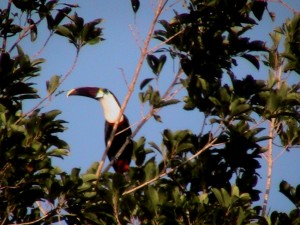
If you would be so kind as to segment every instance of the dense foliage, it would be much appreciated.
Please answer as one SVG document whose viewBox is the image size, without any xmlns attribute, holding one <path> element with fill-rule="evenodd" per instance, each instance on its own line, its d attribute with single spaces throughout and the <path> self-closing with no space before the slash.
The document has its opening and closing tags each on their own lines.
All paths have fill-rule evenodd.
<svg viewBox="0 0 300 225">
<path fill-rule="evenodd" d="M 98 163 L 94 163 L 85 173 L 76 168 L 69 174 L 52 165 L 53 157 L 66 157 L 70 146 L 58 136 L 65 130 L 65 121 L 57 118 L 59 110 L 44 111 L 39 104 L 28 113 L 23 112 L 22 103 L 40 98 L 33 82 L 40 75 L 44 59 L 31 59 L 22 49 L 22 39 L 29 35 L 33 43 L 36 39 L 40 26 L 46 26 L 50 33 L 50 38 L 54 35 L 65 37 L 79 51 L 87 44 L 96 44 L 102 41 L 101 18 L 87 22 L 73 11 L 77 6 L 57 1 L 15 0 L 7 2 L 7 8 L 0 9 L 0 36 L 2 43 L 0 65 L 0 224 L 46 224 L 63 221 L 68 224 L 124 224 L 128 223 L 157 224 L 299 224 L 300 186 L 294 188 L 285 180 L 280 185 L 280 191 L 295 204 L 295 209 L 288 214 L 274 211 L 269 216 L 259 207 L 252 206 L 259 198 L 260 191 L 256 187 L 261 154 L 270 151 L 269 139 L 276 140 L 286 151 L 300 145 L 300 85 L 281 79 L 282 74 L 291 72 L 292 76 L 299 76 L 299 62 L 300 16 L 296 15 L 270 34 L 274 45 L 268 46 L 261 40 L 251 40 L 247 35 L 247 31 L 259 24 L 264 13 L 268 13 L 266 1 L 234 0 L 189 0 L 184 13 L 176 12 L 170 21 L 159 20 L 160 28 L 154 32 L 153 37 L 167 44 L 145 58 L 153 73 L 153 77 L 147 78 L 140 84 L 140 104 L 148 104 L 152 111 L 152 116 L 159 122 L 158 109 L 177 103 L 176 99 L 167 99 L 151 84 L 154 80 L 158 81 L 164 68 L 167 56 L 177 60 L 181 66 L 183 75 L 174 85 L 182 85 L 187 91 L 184 108 L 179 110 L 195 110 L 205 117 L 204 126 L 218 129 L 203 129 L 198 135 L 189 130 L 174 130 L 167 129 L 162 132 L 161 143 L 155 143 L 143 137 L 134 141 L 134 161 L 128 175 L 108 172 L 104 173 L 98 178 L 96 174 Z M 260 81 L 250 74 L 235 74 L 233 69 L 241 57 L 258 69 L 262 66 L 269 68 L 269 77 Z M 47 82 L 48 98 L 55 93 L 65 78 L 54 76 Z M 131 0 L 133 12 L 138 13 L 140 2 Z M 284 42 L 284 51 L 279 53 L 278 46 Z M 162 156 L 156 158 L 151 152 L 159 152 Z M 266 135 L 265 128 L 270 129 L 272 136 Z"/>
</svg>

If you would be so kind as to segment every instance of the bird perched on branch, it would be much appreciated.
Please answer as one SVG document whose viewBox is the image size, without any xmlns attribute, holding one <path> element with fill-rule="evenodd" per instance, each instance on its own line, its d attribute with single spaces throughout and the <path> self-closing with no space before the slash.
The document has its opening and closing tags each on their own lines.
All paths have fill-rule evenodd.
<svg viewBox="0 0 300 225">
<path fill-rule="evenodd" d="M 102 106 L 104 114 L 105 122 L 105 137 L 104 137 L 106 145 L 107 146 L 110 136 L 115 123 L 117 123 L 118 117 L 121 109 L 120 104 L 114 94 L 110 91 L 108 89 L 95 87 L 81 87 L 73 89 L 68 92 L 67 96 L 75 95 L 88 97 L 99 101 Z M 125 172 L 129 169 L 129 165 L 131 160 L 133 149 L 133 144 L 131 140 L 129 141 L 121 155 L 117 158 L 115 158 L 116 155 L 126 141 L 132 134 L 129 123 L 128 118 L 123 114 L 121 117 L 118 125 L 112 142 L 107 154 L 110 161 L 114 159 L 113 167 L 116 172 L 121 173 Z"/>
</svg>

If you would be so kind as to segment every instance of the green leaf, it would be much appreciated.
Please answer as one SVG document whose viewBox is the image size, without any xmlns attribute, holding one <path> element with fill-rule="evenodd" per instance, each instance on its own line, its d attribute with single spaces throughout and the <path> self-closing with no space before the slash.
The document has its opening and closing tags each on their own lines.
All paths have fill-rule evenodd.
<svg viewBox="0 0 300 225">
<path fill-rule="evenodd" d="M 146 200 L 145 205 L 150 212 L 154 215 L 155 215 L 158 208 L 160 202 L 159 200 L 159 196 L 157 191 L 154 187 L 150 186 L 149 185 L 145 191 Z"/>
<path fill-rule="evenodd" d="M 157 169 L 155 161 L 155 157 L 153 157 L 149 159 L 146 163 L 144 167 L 145 177 L 145 181 L 147 181 L 155 177 L 156 175 L 157 177 Z"/>
<path fill-rule="evenodd" d="M 60 80 L 61 76 L 55 75 L 51 77 L 50 80 L 46 81 L 46 85 L 48 94 L 50 95 L 54 93 L 60 84 Z"/>
<path fill-rule="evenodd" d="M 208 193 L 202 193 L 201 195 L 200 193 L 199 199 L 202 204 L 208 204 L 209 202 Z"/>
<path fill-rule="evenodd" d="M 151 94 L 151 98 L 148 100 L 150 100 L 150 104 L 153 105 L 154 108 L 159 108 L 159 104 L 161 101 L 160 95 L 159 91 L 153 91 Z"/>
<path fill-rule="evenodd" d="M 265 108 L 265 109 L 267 112 L 272 114 L 273 113 L 277 110 L 280 105 L 282 101 L 282 97 L 276 93 L 275 92 L 271 92 L 267 100 L 267 102 Z"/>
<path fill-rule="evenodd" d="M 218 202 L 222 205 L 224 205 L 224 201 L 222 195 L 222 193 L 216 188 L 212 188 L 212 191 L 216 198 Z"/>
<path fill-rule="evenodd" d="M 97 192 L 93 191 L 91 192 L 84 192 L 84 194 L 83 194 L 86 199 L 91 199 L 95 198 L 95 197 L 97 194 Z"/>
<path fill-rule="evenodd" d="M 157 104 L 156 108 L 160 108 L 170 105 L 176 104 L 180 102 L 180 100 L 174 99 L 169 99 L 171 100 L 166 100 L 160 101 L 158 105 Z"/>
<path fill-rule="evenodd" d="M 180 144 L 178 147 L 176 152 L 179 153 L 194 149 L 194 147 L 195 147 L 193 143 L 182 143 L 184 144 Z"/>
<path fill-rule="evenodd" d="M 144 163 L 146 156 L 146 152 L 144 148 L 145 142 L 146 141 L 145 137 L 141 137 L 137 142 L 134 142 L 134 150 L 135 162 L 137 166 L 142 166 L 143 162 Z"/>
<path fill-rule="evenodd" d="M 244 113 L 248 112 L 251 108 L 252 107 L 248 104 L 240 104 L 238 105 L 232 105 L 230 106 L 231 110 L 230 115 L 232 116 L 236 116 L 241 114 Z"/>
<path fill-rule="evenodd" d="M 47 152 L 47 155 L 51 156 L 60 157 L 62 158 L 62 156 L 68 156 L 69 154 L 69 150 L 65 149 L 61 149 L 57 148 L 55 149 L 53 149 Z"/>
<path fill-rule="evenodd" d="M 85 182 L 96 181 L 97 179 L 97 175 L 96 174 L 92 174 L 88 173 L 89 174 L 84 174 L 82 175 L 82 179 L 85 184 Z"/>
<path fill-rule="evenodd" d="M 85 192 L 91 189 L 92 184 L 90 183 L 85 182 L 80 186 L 79 186 L 77 191 L 80 193 L 81 192 Z"/>
<path fill-rule="evenodd" d="M 221 188 L 221 191 L 224 203 L 223 201 L 223 203 L 225 207 L 229 207 L 231 203 L 231 198 L 228 192 L 223 188 Z"/>
<path fill-rule="evenodd" d="M 60 25 L 59 27 L 58 25 L 55 31 L 56 34 L 66 37 L 73 40 L 74 38 L 74 37 L 71 30 L 66 26 L 64 25 Z"/>
<path fill-rule="evenodd" d="M 65 7 L 62 9 L 58 9 L 58 12 L 55 17 L 53 21 L 53 26 L 58 26 L 65 17 L 70 13 L 72 9 L 69 7 Z"/>
<path fill-rule="evenodd" d="M 87 220 L 88 221 L 90 221 L 94 223 L 94 224 L 103 225 L 105 224 L 101 222 L 98 218 L 97 214 L 95 213 L 90 212 L 86 212 L 85 211 L 84 216 Z"/>
<path fill-rule="evenodd" d="M 218 98 L 212 97 L 210 95 L 209 100 L 216 106 L 222 106 L 221 102 L 217 99 Z"/>
<path fill-rule="evenodd" d="M 238 196 L 239 198 L 240 194 L 238 186 L 234 185 L 232 186 L 231 195 L 234 196 Z"/>
<path fill-rule="evenodd" d="M 153 148 L 161 153 L 161 149 L 159 147 L 156 143 L 151 141 L 150 143 L 149 141 L 149 145 Z"/>
<path fill-rule="evenodd" d="M 46 119 L 47 121 L 51 121 L 55 119 L 57 116 L 61 114 L 61 111 L 56 109 L 57 110 L 52 110 L 42 114 L 42 118 Z"/>
<path fill-rule="evenodd" d="M 73 181 L 77 181 L 79 178 L 80 169 L 78 168 L 73 168 L 71 172 L 71 178 Z"/>
</svg>

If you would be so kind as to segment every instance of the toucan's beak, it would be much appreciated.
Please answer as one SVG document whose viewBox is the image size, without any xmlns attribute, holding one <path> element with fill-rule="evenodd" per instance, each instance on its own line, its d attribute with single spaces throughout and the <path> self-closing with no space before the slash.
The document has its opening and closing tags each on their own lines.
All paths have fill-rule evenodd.
<svg viewBox="0 0 300 225">
<path fill-rule="evenodd" d="M 97 99 L 98 95 L 99 89 L 98 87 L 81 87 L 79 88 L 75 88 L 70 90 L 67 94 L 67 96 L 75 95 L 79 96 L 83 96 L 95 99 Z"/>
</svg>

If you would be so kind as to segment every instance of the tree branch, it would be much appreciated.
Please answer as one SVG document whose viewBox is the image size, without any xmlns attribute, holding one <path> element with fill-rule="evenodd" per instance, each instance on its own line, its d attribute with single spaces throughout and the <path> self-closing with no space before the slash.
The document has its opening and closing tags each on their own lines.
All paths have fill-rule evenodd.
<svg viewBox="0 0 300 225">
<path fill-rule="evenodd" d="M 29 115 L 35 110 L 41 106 L 44 102 L 52 96 L 55 92 L 69 76 L 72 73 L 76 66 L 78 61 L 79 55 L 79 53 L 80 49 L 77 49 L 76 53 L 75 58 L 72 65 L 67 73 L 63 76 L 63 78 L 59 80 L 59 83 L 55 89 L 50 92 L 39 102 L 30 110 L 21 116 L 20 117 L 15 123 L 16 124 L 20 122 L 23 118 Z"/>
</svg>

